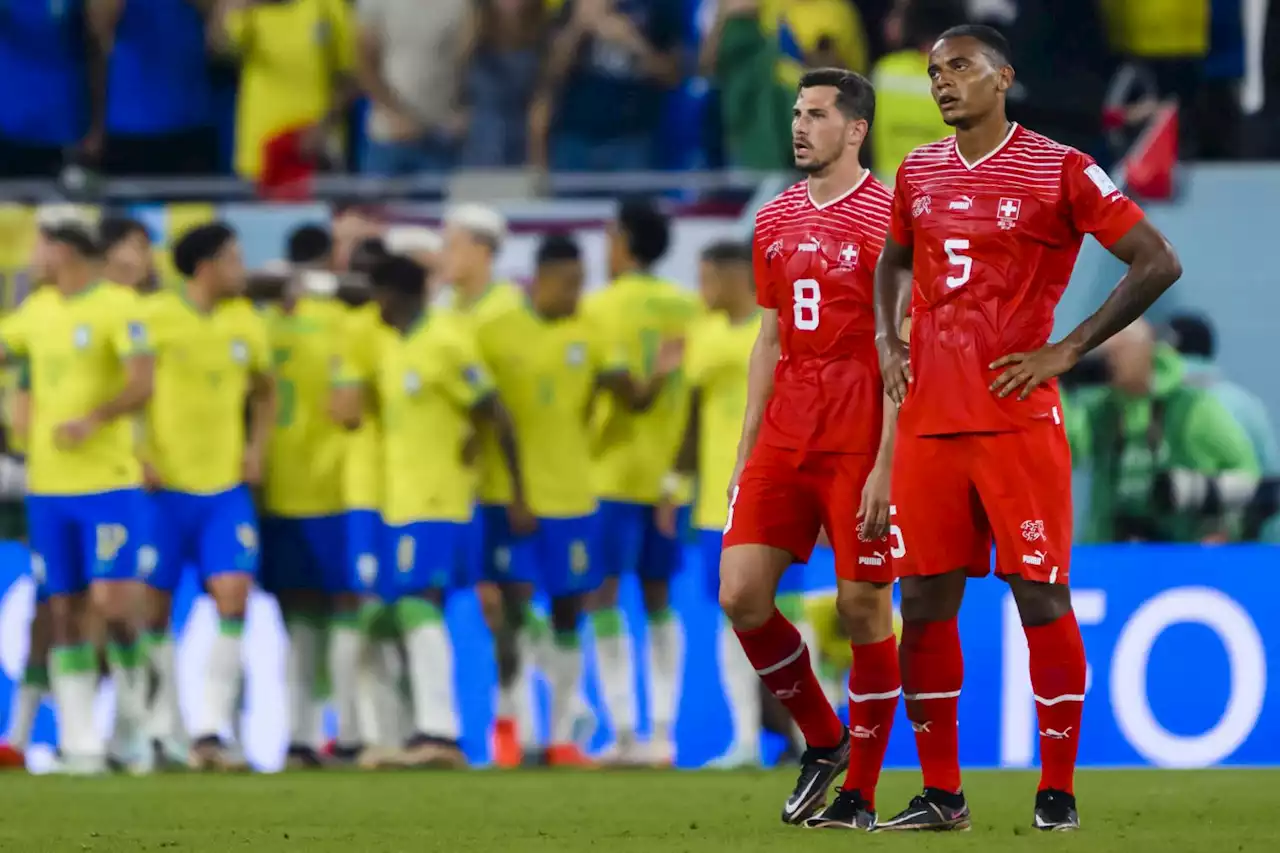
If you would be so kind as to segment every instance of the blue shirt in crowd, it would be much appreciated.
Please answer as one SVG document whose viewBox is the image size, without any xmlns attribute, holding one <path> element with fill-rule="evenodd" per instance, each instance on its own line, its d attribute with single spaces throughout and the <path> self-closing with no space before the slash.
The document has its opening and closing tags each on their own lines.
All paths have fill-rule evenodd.
<svg viewBox="0 0 1280 853">
<path fill-rule="evenodd" d="M 86 26 L 83 0 L 0 0 L 0 81 L 5 81 L 0 99 L 0 136 L 12 142 L 33 146 L 64 146 L 79 142 L 88 130 L 88 93 L 86 71 Z"/>
<path fill-rule="evenodd" d="M 108 71 L 107 129 L 109 133 L 130 136 L 149 136 L 169 134 L 212 125 L 211 92 L 203 20 L 190 0 L 147 0 L 126 3 L 118 25 Z"/>
</svg>

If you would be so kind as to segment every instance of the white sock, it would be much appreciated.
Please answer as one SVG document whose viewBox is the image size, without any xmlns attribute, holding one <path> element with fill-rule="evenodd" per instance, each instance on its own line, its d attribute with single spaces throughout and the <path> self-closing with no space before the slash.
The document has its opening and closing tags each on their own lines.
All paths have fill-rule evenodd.
<svg viewBox="0 0 1280 853">
<path fill-rule="evenodd" d="M 362 740 L 359 724 L 360 675 L 366 642 L 363 632 L 355 625 L 333 624 L 330 631 L 328 655 L 329 674 L 337 720 L 337 730 L 336 741 L 339 746 L 348 747 L 356 745 Z"/>
<path fill-rule="evenodd" d="M 360 738 L 366 746 L 394 748 L 402 743 L 402 727 L 399 711 L 401 703 L 400 694 L 386 659 L 388 652 L 398 658 L 394 643 L 375 641 L 365 644 L 359 674 L 357 701 Z"/>
<path fill-rule="evenodd" d="M 453 675 L 453 653 L 449 636 L 443 619 L 424 622 L 406 632 L 405 644 L 412 697 L 414 726 L 416 733 L 449 740 L 457 740 L 461 731 L 455 707 Z"/>
<path fill-rule="evenodd" d="M 212 639 L 203 679 L 203 693 L 194 730 L 198 737 L 214 736 L 224 738 L 232 734 L 240 695 L 242 638 L 244 625 L 243 620 L 220 620 L 218 629 Z"/>
<path fill-rule="evenodd" d="M 758 677 L 736 636 L 725 621 L 719 629 L 719 648 L 721 680 L 732 721 L 733 739 L 731 749 L 749 748 L 753 753 L 759 751 L 762 722 L 762 707 Z"/>
<path fill-rule="evenodd" d="M 137 664 L 137 658 L 132 659 L 133 666 L 126 666 L 121 663 L 118 655 L 108 648 L 108 666 L 112 681 L 115 699 L 114 736 L 122 741 L 126 740 L 141 731 L 147 716 L 147 693 L 146 670 Z M 138 650 L 135 646 L 131 651 L 134 655 L 138 654 Z"/>
<path fill-rule="evenodd" d="M 162 740 L 170 739 L 185 740 L 185 728 L 182 717 L 178 685 L 174 638 L 167 632 L 162 635 L 153 635 L 149 641 L 148 659 L 156 680 L 155 687 L 147 713 L 147 731 L 151 738 Z"/>
<path fill-rule="evenodd" d="M 387 707 L 388 718 L 393 724 L 391 730 L 397 744 L 402 744 L 414 734 L 411 688 L 409 681 L 406 656 L 402 642 L 387 641 L 380 644 L 381 652 L 380 656 L 388 678 L 388 684 L 393 700 Z"/>
<path fill-rule="evenodd" d="M 5 741 L 14 749 L 23 753 L 29 745 L 35 719 L 41 706 L 45 692 L 45 688 L 22 683 L 14 693 L 11 711 L 9 729 Z"/>
<path fill-rule="evenodd" d="M 576 721 L 579 686 L 583 665 L 582 653 L 576 635 L 550 644 L 547 656 L 547 674 L 550 690 L 550 742 L 553 747 L 574 744 L 574 725 Z"/>
<path fill-rule="evenodd" d="M 521 630 L 516 637 L 517 655 L 517 668 L 513 682 L 510 687 L 518 740 L 521 746 L 527 749 L 536 747 L 538 743 L 537 730 L 533 706 L 533 688 L 535 648 L 535 642 L 527 630 Z"/>
<path fill-rule="evenodd" d="M 95 710 L 98 688 L 98 669 L 85 666 L 64 667 L 58 664 L 58 653 L 65 650 L 55 649 L 50 674 L 51 689 L 56 705 L 60 741 L 65 752 L 77 758 L 99 759 L 105 755 L 105 743 L 95 723 Z M 85 655 L 92 656 L 92 650 L 89 646 Z"/>
<path fill-rule="evenodd" d="M 286 664 L 285 668 L 288 712 L 289 745 L 313 746 L 314 724 L 313 714 L 315 677 L 321 637 L 319 628 L 313 623 L 300 619 L 287 622 L 289 644 L 286 654 Z"/>
<path fill-rule="evenodd" d="M 648 626 L 648 693 L 647 697 L 653 740 L 671 741 L 673 737 L 673 730 L 679 702 L 679 679 L 681 674 L 682 640 L 681 627 L 674 611 L 669 610 L 657 619 L 650 619 Z"/>
<path fill-rule="evenodd" d="M 615 609 L 617 629 L 602 636 L 599 629 L 602 613 L 593 614 L 593 624 L 596 628 L 595 638 L 597 662 L 603 703 L 616 739 L 628 739 L 634 737 L 636 726 L 636 714 L 634 689 L 635 681 L 633 665 L 631 637 L 621 612 Z M 608 619 L 612 621 L 614 617 L 610 615 Z"/>
</svg>

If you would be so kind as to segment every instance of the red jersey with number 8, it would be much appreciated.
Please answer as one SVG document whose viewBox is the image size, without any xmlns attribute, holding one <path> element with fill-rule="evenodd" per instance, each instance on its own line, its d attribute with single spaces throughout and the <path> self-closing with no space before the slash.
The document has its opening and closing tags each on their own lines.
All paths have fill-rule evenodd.
<svg viewBox="0 0 1280 853">
<path fill-rule="evenodd" d="M 916 148 L 900 166 L 895 186 L 891 234 L 896 243 L 914 249 L 910 353 L 913 381 L 899 414 L 899 428 L 919 436 L 1020 430 L 1040 419 L 1061 420 L 1056 381 L 1040 386 L 1021 402 L 1015 393 L 1001 400 L 988 387 L 1000 372 L 987 366 L 1005 354 L 1032 351 L 1046 344 L 1053 329 L 1054 311 L 1069 280 L 1086 232 L 1110 248 L 1144 216 L 1089 156 L 1015 124 L 997 150 L 971 165 L 961 157 L 953 137 Z"/>
<path fill-rule="evenodd" d="M 874 340 L 873 279 L 890 218 L 894 195 L 866 172 L 857 185 L 837 199 L 818 206 L 811 198 L 807 182 L 796 184 L 759 209 L 752 243 L 758 304 L 777 311 L 781 354 L 775 372 L 773 393 L 765 412 L 758 441 L 773 447 L 817 452 L 876 453 L 879 444 L 883 412 L 883 390 Z"/>
</svg>

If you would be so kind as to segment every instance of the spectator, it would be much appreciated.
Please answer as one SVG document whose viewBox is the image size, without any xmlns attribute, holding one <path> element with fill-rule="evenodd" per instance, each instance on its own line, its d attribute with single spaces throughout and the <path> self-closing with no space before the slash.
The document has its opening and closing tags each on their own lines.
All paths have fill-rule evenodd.
<svg viewBox="0 0 1280 853">
<path fill-rule="evenodd" d="M 775 40 L 766 35 L 761 25 L 759 0 L 721 0 L 711 32 L 704 46 L 704 62 L 708 57 L 713 64 L 729 161 L 734 167 L 761 170 L 791 169 L 794 163 L 790 126 L 801 67 L 781 53 Z"/>
<path fill-rule="evenodd" d="M 546 69 L 530 112 L 530 160 L 535 166 L 563 171 L 631 171 L 652 168 L 655 161 L 655 135 L 661 119 L 664 95 L 681 81 L 680 35 L 683 27 L 680 0 L 565 0 L 561 9 L 559 29 L 551 43 Z"/>
<path fill-rule="evenodd" d="M 460 159 L 464 166 L 493 167 L 512 167 L 526 165 L 529 151 L 529 111 L 539 75 L 545 46 L 545 15 L 542 0 L 478 0 L 475 14 L 471 18 L 466 39 L 465 92 L 468 111 L 468 131 Z"/>
<path fill-rule="evenodd" d="M 446 171 L 454 165 L 458 144 L 465 132 L 467 119 L 462 107 L 463 68 L 467 46 L 465 36 L 471 3 L 466 0 L 432 0 L 429 11 L 420 0 L 358 0 L 359 36 L 358 66 L 361 83 L 372 103 L 367 126 L 368 139 L 361 165 L 361 172 L 384 176 Z"/>
<path fill-rule="evenodd" d="M 124 175 L 198 175 L 216 172 L 218 163 L 218 139 L 213 120 L 211 83 L 206 43 L 204 15 L 213 12 L 214 0 L 149 0 L 140 3 L 123 0 L 86 0 L 99 49 L 107 58 L 107 89 L 106 140 L 102 166 L 108 173 Z"/>
<path fill-rule="evenodd" d="M 0 2 L 0 79 L 6 83 L 0 102 L 0 177 L 54 177 L 64 167 L 64 154 L 73 148 L 77 157 L 92 161 L 101 155 L 104 128 L 106 83 L 105 64 L 94 40 L 89 37 L 83 5 L 69 2 Z"/>
<path fill-rule="evenodd" d="M 349 83 L 354 61 L 351 13 L 345 0 L 220 0 L 208 32 L 215 49 L 231 53 L 240 63 L 240 85 L 236 119 L 235 171 L 253 181 L 264 177 L 264 165 L 272 173 L 298 172 L 328 159 L 354 90 Z"/>
<path fill-rule="evenodd" d="M 950 134 L 933 99 L 928 71 L 928 54 L 940 33 L 964 20 L 964 15 L 955 0 L 910 0 L 893 11 L 902 18 L 894 27 L 902 39 L 902 48 L 879 58 L 871 76 L 876 89 L 876 115 L 871 130 L 871 148 L 874 172 L 881 180 L 893 183 L 898 168 L 907 155 L 918 146 L 940 139 Z"/>
<path fill-rule="evenodd" d="M 1187 383 L 1183 361 L 1173 348 L 1157 342 L 1151 325 L 1141 319 L 1104 344 L 1103 352 L 1110 380 L 1105 387 L 1078 392 L 1067 420 L 1074 457 L 1088 467 L 1092 484 L 1087 518 L 1081 538 L 1085 541 L 1198 541 L 1230 538 L 1237 534 L 1239 515 L 1258 482 L 1258 464 L 1247 435 L 1217 399 L 1206 390 Z M 1206 484 L 1210 479 L 1228 488 L 1186 488 L 1187 483 Z M 1202 497 L 1212 492 L 1222 498 L 1215 506 L 1204 502 Z M 1188 496 L 1200 494 L 1200 502 Z"/>
<path fill-rule="evenodd" d="M 776 37 L 784 54 L 809 67 L 836 66 L 866 74 L 870 67 L 866 34 L 859 11 L 851 0 L 761 0 L 761 24 L 766 37 Z"/>
</svg>

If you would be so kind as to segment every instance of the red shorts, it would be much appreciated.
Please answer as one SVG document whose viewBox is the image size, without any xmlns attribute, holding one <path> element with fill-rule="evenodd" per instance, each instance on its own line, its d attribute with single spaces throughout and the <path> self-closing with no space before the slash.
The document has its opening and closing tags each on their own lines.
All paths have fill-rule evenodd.
<svg viewBox="0 0 1280 853">
<path fill-rule="evenodd" d="M 722 547 L 744 544 L 762 544 L 789 552 L 797 562 L 808 562 L 821 527 L 826 530 L 835 554 L 836 575 L 845 580 L 883 583 L 894 581 L 889 538 L 867 543 L 858 538 L 858 518 L 862 489 L 876 459 L 873 454 L 792 451 L 757 444 L 745 467 L 731 503 Z"/>
<path fill-rule="evenodd" d="M 1016 575 L 1032 581 L 1063 584 L 1068 582 L 1073 519 L 1070 451 L 1064 428 L 1047 420 L 1022 431 L 927 437 L 901 435 L 897 438 L 892 479 L 894 518 L 905 544 L 905 558 L 895 562 L 899 576 L 936 575 L 963 568 L 976 577 L 990 573 L 990 542 L 995 541 L 997 575 Z"/>
</svg>

